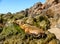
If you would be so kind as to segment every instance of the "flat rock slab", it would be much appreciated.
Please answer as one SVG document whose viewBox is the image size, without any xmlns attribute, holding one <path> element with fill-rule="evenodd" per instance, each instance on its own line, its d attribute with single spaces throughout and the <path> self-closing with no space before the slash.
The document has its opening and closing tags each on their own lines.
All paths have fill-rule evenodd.
<svg viewBox="0 0 60 44">
<path fill-rule="evenodd" d="M 53 29 L 49 29 L 48 31 L 55 34 L 56 38 L 60 40 L 60 29 L 58 28 L 51 28 Z"/>
</svg>

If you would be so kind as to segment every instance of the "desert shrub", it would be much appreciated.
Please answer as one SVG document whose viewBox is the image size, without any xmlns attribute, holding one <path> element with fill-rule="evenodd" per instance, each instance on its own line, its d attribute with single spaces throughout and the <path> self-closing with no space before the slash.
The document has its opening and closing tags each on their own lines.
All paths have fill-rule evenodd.
<svg viewBox="0 0 60 44">
<path fill-rule="evenodd" d="M 47 16 L 43 15 L 45 16 L 42 15 L 37 16 L 35 17 L 36 19 L 36 23 L 38 27 L 43 29 L 46 30 L 50 28 L 50 21 L 49 21 Z"/>
<path fill-rule="evenodd" d="M 4 27 L 0 27 L 0 34 L 2 32 L 3 28 Z"/>
<path fill-rule="evenodd" d="M 20 27 L 21 26 L 16 25 L 18 24 L 12 23 L 7 23 L 3 29 L 3 30 L 0 34 L 0 41 L 3 41 L 3 44 L 46 44 L 50 42 L 52 40 L 57 38 L 55 36 L 55 35 L 48 32 L 44 33 L 47 35 L 43 35 L 45 36 L 41 38 L 35 37 L 31 34 L 28 34 L 23 31 Z M 58 40 L 56 40 L 56 41 L 57 41 Z"/>
<path fill-rule="evenodd" d="M 33 17 L 32 16 L 28 17 L 27 21 L 26 19 L 26 23 L 27 23 L 31 25 L 38 26 L 36 27 L 41 28 L 45 30 L 46 30 L 50 28 L 50 22 L 47 16 L 43 15 L 45 16 L 41 15 L 37 15 L 39 16 Z"/>
<path fill-rule="evenodd" d="M 33 19 L 35 19 L 31 16 L 27 18 L 29 19 L 26 20 L 26 24 L 27 23 L 31 25 L 33 25 L 34 21 Z"/>
<path fill-rule="evenodd" d="M 21 19 L 25 17 L 26 16 L 22 13 L 17 13 L 19 14 L 15 14 L 14 17 L 15 20 Z"/>
<path fill-rule="evenodd" d="M 4 39 L 5 38 L 10 36 L 15 35 L 19 33 L 24 33 L 20 27 L 16 24 L 12 23 L 8 24 L 6 24 L 6 25 L 3 29 L 3 30 L 0 35 L 0 39 Z M 2 37 L 3 38 L 1 38 L 1 37 Z"/>
<path fill-rule="evenodd" d="M 56 36 L 53 35 L 52 37 L 50 32 L 49 35 L 50 36 L 48 40 L 46 42 L 46 38 L 48 38 L 48 34 L 47 36 L 44 40 L 44 38 L 36 39 L 38 38 L 34 38 L 30 35 L 29 37 L 27 34 L 23 35 L 19 34 L 15 35 L 10 38 L 6 39 L 4 42 L 4 44 L 8 43 L 9 44 L 45 44 L 53 42 L 53 44 L 55 40 L 57 43 L 57 39 L 53 38 Z M 27 39 L 26 37 L 27 35 Z M 51 40 L 51 38 L 52 38 L 52 39 Z"/>
<path fill-rule="evenodd" d="M 53 42 L 53 44 L 56 40 L 57 42 L 57 40 L 54 34 L 53 34 L 49 32 L 45 32 L 43 37 L 42 35 L 41 37 L 41 35 L 37 37 L 37 35 L 25 33 L 23 29 L 21 29 L 21 27 L 15 23 L 11 22 L 14 20 L 18 20 L 16 19 L 24 20 L 22 21 L 30 25 L 37 26 L 39 28 L 43 28 L 41 29 L 47 30 L 50 26 L 50 21 L 49 21 L 47 16 L 43 15 L 39 15 L 35 17 L 28 17 L 23 14 L 17 13 L 19 14 L 12 15 L 8 14 L 10 15 L 7 15 L 7 17 L 3 16 L 3 20 L 4 18 L 3 22 L 6 21 L 6 23 L 3 28 L 2 32 L 0 34 L 0 41 L 3 41 L 3 44 L 48 44 L 49 42 L 49 44 Z M 59 39 L 58 42 L 60 42 Z M 27 14 L 26 13 L 26 15 L 27 15 Z M 8 19 L 7 20 L 7 18 L 8 18 Z M 55 41 L 54 42 L 54 40 L 55 40 Z"/>
</svg>

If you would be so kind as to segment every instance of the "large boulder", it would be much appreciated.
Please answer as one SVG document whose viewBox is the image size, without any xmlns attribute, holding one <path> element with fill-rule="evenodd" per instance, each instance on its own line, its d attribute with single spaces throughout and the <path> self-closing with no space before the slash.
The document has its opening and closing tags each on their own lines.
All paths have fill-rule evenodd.
<svg viewBox="0 0 60 44">
<path fill-rule="evenodd" d="M 60 41 L 60 29 L 58 28 L 52 28 L 48 30 L 50 32 L 55 34 L 58 40 L 59 39 Z"/>
<path fill-rule="evenodd" d="M 49 11 L 51 11 L 49 12 L 56 14 L 60 14 L 60 3 L 57 4 L 48 8 L 47 13 L 48 15 Z M 52 14 L 52 15 L 53 15 L 54 14 Z"/>
<path fill-rule="evenodd" d="M 56 4 L 60 2 L 60 0 L 46 0 L 46 3 L 49 4 Z"/>
<path fill-rule="evenodd" d="M 35 4 L 29 9 L 28 14 L 34 16 L 37 14 L 40 14 L 41 12 L 41 10 L 43 10 L 42 6 L 44 5 L 40 2 L 39 2 Z"/>
</svg>

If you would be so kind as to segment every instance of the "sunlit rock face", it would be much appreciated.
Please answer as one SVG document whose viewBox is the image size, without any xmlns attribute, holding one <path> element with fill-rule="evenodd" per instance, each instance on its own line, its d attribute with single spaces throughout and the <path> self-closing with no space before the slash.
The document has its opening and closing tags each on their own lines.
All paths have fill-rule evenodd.
<svg viewBox="0 0 60 44">
<path fill-rule="evenodd" d="M 52 4 L 55 0 L 46 0 L 47 5 L 48 4 Z"/>
<path fill-rule="evenodd" d="M 47 9 L 47 11 L 49 7 L 50 8 L 52 6 L 56 7 L 55 6 L 55 5 L 58 6 L 57 4 L 59 4 L 60 2 L 60 0 L 45 0 L 47 1 L 43 4 L 40 2 L 38 2 L 35 4 L 30 8 L 29 7 L 28 14 L 32 16 L 36 16 L 36 14 L 41 14 L 42 12 L 43 11 Z M 54 9 L 54 8 L 53 7 L 53 9 Z"/>
<path fill-rule="evenodd" d="M 59 3 L 60 3 L 60 0 L 46 0 L 47 5 L 48 4 Z"/>
<path fill-rule="evenodd" d="M 50 32 L 55 34 L 58 39 L 60 40 L 60 34 L 59 36 L 60 32 L 60 29 L 58 28 L 54 28 L 47 30 L 50 31 Z"/>
<path fill-rule="evenodd" d="M 47 9 L 46 14 L 49 14 L 47 15 L 55 17 L 59 16 L 60 12 L 60 3 L 57 4 L 52 6 Z M 56 15 L 58 16 L 55 16 Z"/>
<path fill-rule="evenodd" d="M 34 17 L 35 14 L 39 14 L 43 8 L 42 9 L 43 4 L 40 2 L 39 2 L 35 4 L 29 9 L 28 13 L 31 15 L 33 14 Z"/>
</svg>

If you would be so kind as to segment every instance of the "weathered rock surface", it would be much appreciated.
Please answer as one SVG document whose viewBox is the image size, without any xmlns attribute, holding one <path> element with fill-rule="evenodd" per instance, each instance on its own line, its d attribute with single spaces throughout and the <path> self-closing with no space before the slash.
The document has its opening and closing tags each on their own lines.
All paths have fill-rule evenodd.
<svg viewBox="0 0 60 44">
<path fill-rule="evenodd" d="M 58 14 L 60 14 L 60 3 L 57 4 L 52 6 L 48 8 L 48 11 L 50 10 L 51 10 L 50 13 L 52 10 L 52 13 L 53 15 Z M 47 14 L 48 13 L 50 12 L 47 12 Z"/>
<path fill-rule="evenodd" d="M 26 33 L 35 34 L 37 34 L 44 33 L 43 29 L 39 29 L 38 27 L 29 25 L 27 24 L 23 24 L 25 25 L 20 25 L 21 28 L 25 30 Z"/>
<path fill-rule="evenodd" d="M 50 31 L 50 32 L 55 34 L 58 40 L 59 39 L 60 41 L 60 29 L 58 28 L 54 28 L 47 30 Z"/>
<path fill-rule="evenodd" d="M 42 9 L 43 4 L 40 2 L 37 3 L 30 8 L 28 12 L 31 16 L 33 13 L 33 16 L 36 14 L 40 13 L 43 8 Z"/>
<path fill-rule="evenodd" d="M 60 0 L 46 0 L 46 3 L 42 4 L 43 3 L 39 2 L 34 5 L 28 10 L 28 14 L 33 15 L 31 16 L 35 16 L 35 14 L 41 14 L 42 11 L 46 10 L 46 11 L 50 11 L 51 9 L 51 11 L 56 13 L 60 13 L 59 10 L 60 12 Z M 48 13 L 50 12 L 46 12 Z"/>
<path fill-rule="evenodd" d="M 50 5 L 58 3 L 60 1 L 58 0 L 46 0 L 47 5 L 48 4 L 52 4 Z"/>
</svg>

